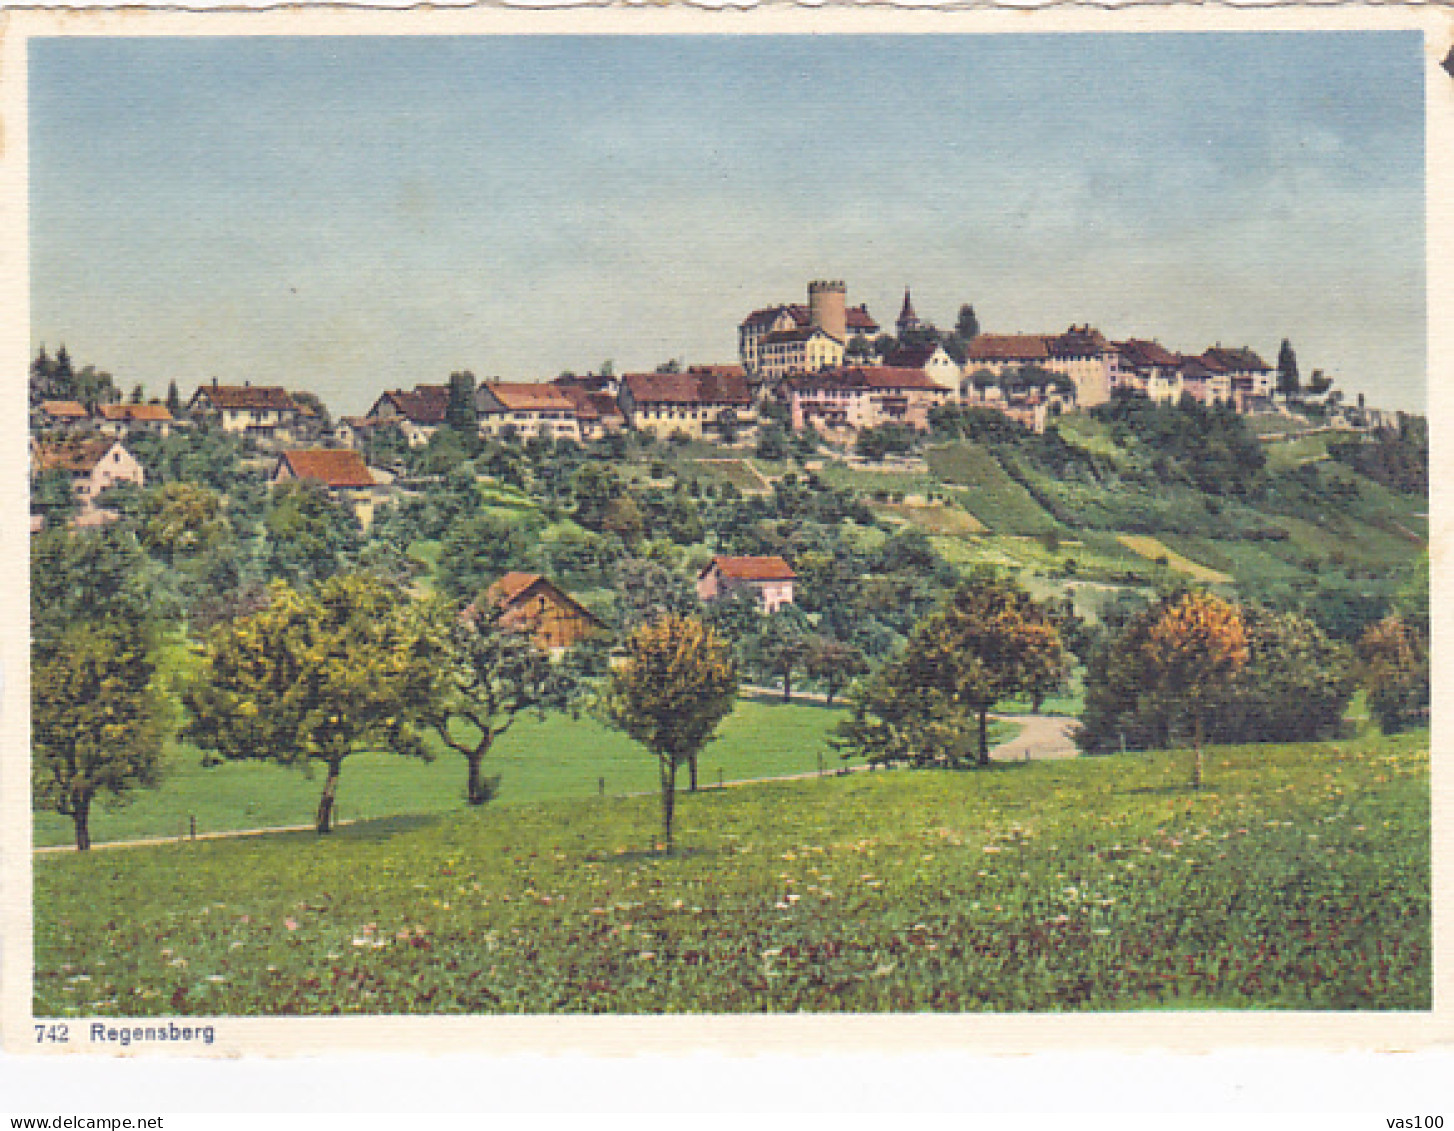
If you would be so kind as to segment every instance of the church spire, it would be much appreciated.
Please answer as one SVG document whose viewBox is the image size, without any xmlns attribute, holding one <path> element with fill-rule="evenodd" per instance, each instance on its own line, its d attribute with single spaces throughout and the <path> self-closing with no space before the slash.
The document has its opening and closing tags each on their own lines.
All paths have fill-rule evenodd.
<svg viewBox="0 0 1454 1131">
<path fill-rule="evenodd" d="M 916 330 L 922 328 L 922 324 L 913 308 L 910 289 L 906 286 L 901 312 L 896 323 L 900 336 L 907 331 Z"/>
</svg>

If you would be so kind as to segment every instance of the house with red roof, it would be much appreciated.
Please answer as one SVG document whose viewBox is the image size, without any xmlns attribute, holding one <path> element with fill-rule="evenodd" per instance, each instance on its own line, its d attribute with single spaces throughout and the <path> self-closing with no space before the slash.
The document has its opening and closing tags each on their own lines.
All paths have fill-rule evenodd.
<svg viewBox="0 0 1454 1131">
<path fill-rule="evenodd" d="M 1231 398 L 1240 412 L 1266 411 L 1272 407 L 1273 384 L 1273 369 L 1250 348 L 1224 348 L 1219 344 L 1202 353 L 1198 360 L 1215 373 L 1226 376 L 1230 385 Z"/>
<path fill-rule="evenodd" d="M 370 422 L 369 427 L 397 426 L 410 448 L 425 446 L 447 419 L 450 391 L 448 385 L 416 385 L 412 391 L 398 389 L 387 391 L 380 395 L 364 418 Z M 357 426 L 352 427 L 356 437 L 359 431 Z"/>
<path fill-rule="evenodd" d="M 1185 390 L 1182 372 L 1182 358 L 1155 341 L 1129 339 L 1112 343 L 1111 360 L 1111 385 L 1113 390 L 1128 390 L 1139 393 L 1158 403 L 1177 403 Z"/>
<path fill-rule="evenodd" d="M 513 571 L 504 575 L 487 590 L 486 599 L 498 612 L 501 625 L 511 630 L 529 633 L 538 647 L 544 650 L 564 649 L 605 628 L 603 622 L 575 599 L 542 575 Z"/>
<path fill-rule="evenodd" d="M 106 404 L 97 407 L 96 416 L 99 431 L 105 435 L 118 437 L 141 433 L 150 433 L 162 436 L 168 436 L 176 423 L 169 409 L 164 404 L 155 403 L 151 404 Z"/>
<path fill-rule="evenodd" d="M 737 373 L 689 371 L 684 373 L 631 373 L 624 375 L 619 399 L 620 407 L 631 429 L 650 432 L 662 439 L 678 433 L 697 439 L 734 427 L 755 423 L 753 396 L 745 376 Z"/>
<path fill-rule="evenodd" d="M 214 378 L 212 384 L 198 387 L 188 403 L 187 412 L 190 419 L 219 427 L 228 432 L 240 434 L 265 444 L 296 442 L 314 416 L 313 411 L 298 402 L 282 386 L 222 385 Z"/>
<path fill-rule="evenodd" d="M 562 387 L 546 382 L 513 382 L 487 381 L 476 388 L 475 402 L 481 436 L 519 435 L 523 437 L 536 436 L 579 441 L 582 437 L 575 403 Z"/>
<path fill-rule="evenodd" d="M 755 593 L 764 612 L 773 613 L 783 606 L 794 603 L 794 588 L 796 574 L 781 556 L 736 556 L 716 555 L 698 574 L 696 584 L 698 597 L 704 603 L 711 603 L 744 590 Z"/>
<path fill-rule="evenodd" d="M 884 366 L 855 366 L 786 380 L 778 393 L 788 401 L 793 429 L 812 428 L 825 433 L 853 432 L 886 424 L 901 424 L 922 431 L 928 431 L 930 410 L 953 402 L 957 390 L 937 383 L 921 369 Z"/>
<path fill-rule="evenodd" d="M 278 457 L 269 481 L 274 486 L 291 481 L 312 481 L 321 484 L 335 499 L 350 504 L 365 529 L 370 525 L 376 506 L 386 498 L 392 477 L 389 473 L 370 469 L 360 452 L 350 449 L 321 449 L 285 450 Z"/>
<path fill-rule="evenodd" d="M 100 516 L 90 520 L 99 524 L 116 519 L 112 512 L 100 510 L 97 504 L 100 495 L 109 488 L 128 483 L 139 488 L 145 485 L 145 469 L 119 439 L 91 435 L 57 440 L 33 441 L 31 467 L 32 481 L 48 471 L 61 472 L 69 477 L 72 491 L 83 516 L 95 511 Z"/>
<path fill-rule="evenodd" d="M 91 414 L 82 403 L 72 400 L 44 400 L 31 413 L 32 428 L 68 433 L 88 429 L 91 424 Z"/>
</svg>

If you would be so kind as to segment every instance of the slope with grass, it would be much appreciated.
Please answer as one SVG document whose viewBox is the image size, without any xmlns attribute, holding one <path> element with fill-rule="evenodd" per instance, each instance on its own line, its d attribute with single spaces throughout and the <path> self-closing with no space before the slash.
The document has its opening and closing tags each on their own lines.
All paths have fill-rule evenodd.
<svg viewBox="0 0 1454 1131">
<path fill-rule="evenodd" d="M 1170 1008 L 1429 1009 L 1431 978 L 1428 733 L 1400 738 L 1212 750 L 1208 789 L 1187 790 L 1184 754 L 1125 755 L 963 772 L 897 771 L 758 785 L 685 797 L 678 813 L 679 853 L 665 858 L 648 850 L 658 817 L 654 798 L 562 800 L 349 828 L 326 839 L 303 833 L 36 860 L 36 1015 L 448 1013 L 872 1010 L 1002 1011 Z"/>
</svg>

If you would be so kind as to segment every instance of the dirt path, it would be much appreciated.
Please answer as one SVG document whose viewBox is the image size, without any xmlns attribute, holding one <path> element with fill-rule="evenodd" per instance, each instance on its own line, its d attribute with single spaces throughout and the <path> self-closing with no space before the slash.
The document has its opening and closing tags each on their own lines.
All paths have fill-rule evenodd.
<svg viewBox="0 0 1454 1131">
<path fill-rule="evenodd" d="M 991 749 L 991 759 L 1002 762 L 1014 762 L 1064 759 L 1078 756 L 1078 751 L 1071 739 L 1076 720 L 1063 716 L 1039 715 L 995 715 L 991 719 L 1016 725 L 1021 729 L 1015 737 L 998 744 Z M 94 843 L 91 850 L 146 847 L 197 841 L 210 841 L 258 836 L 289 832 L 312 832 L 312 823 L 199 833 L 194 837 L 180 835 Z M 768 782 L 805 780 L 847 772 L 862 772 L 870 769 L 866 764 L 844 767 L 824 758 L 825 774 L 809 771 L 792 774 L 702 783 L 704 791 L 720 788 L 735 788 Z M 73 844 L 33 847 L 33 855 L 75 852 Z M 780 691 L 771 688 L 743 687 L 743 691 L 780 698 Z M 793 698 L 823 702 L 826 698 L 813 692 L 794 693 Z M 655 794 L 655 790 L 635 792 L 617 796 L 643 796 Z M 362 822 L 349 820 L 335 822 L 336 829 Z"/>
</svg>

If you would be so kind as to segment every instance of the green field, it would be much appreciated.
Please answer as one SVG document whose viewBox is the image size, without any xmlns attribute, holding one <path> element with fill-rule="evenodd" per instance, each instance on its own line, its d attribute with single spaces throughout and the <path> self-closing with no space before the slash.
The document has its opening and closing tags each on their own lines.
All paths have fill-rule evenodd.
<svg viewBox="0 0 1454 1131">
<path fill-rule="evenodd" d="M 1211 750 L 1208 789 L 1187 789 L 1185 754 L 1120 755 L 961 772 L 891 771 L 710 791 L 682 801 L 676 855 L 655 855 L 656 799 L 571 799 L 353 826 L 325 839 L 305 833 L 37 858 L 34 1007 L 37 1015 L 617 1012 L 938 1011 L 1224 1008 L 1429 1010 L 1431 1003 L 1428 739 L 1425 733 L 1390 739 Z"/>
<path fill-rule="evenodd" d="M 322 779 L 267 763 L 231 763 L 203 768 L 199 752 L 189 747 L 171 746 L 167 775 L 159 789 L 139 791 L 126 806 L 99 805 L 90 825 L 95 842 L 187 834 L 193 816 L 199 833 L 311 823 Z M 501 792 L 495 804 L 597 795 L 602 778 L 610 796 L 656 788 L 655 763 L 640 745 L 590 719 L 553 716 L 542 722 L 522 717 L 487 759 L 485 773 L 501 775 Z M 743 699 L 723 726 L 720 739 L 705 747 L 698 766 L 702 783 L 816 771 L 820 752 L 825 766 L 836 768 L 842 761 L 825 741 L 841 710 L 807 702 Z M 429 815 L 464 810 L 465 763 L 460 756 L 436 744 L 437 758 L 428 763 L 387 754 L 356 754 L 345 763 L 338 796 L 339 816 L 346 821 L 405 815 Z M 66 845 L 75 841 L 70 821 L 53 813 L 34 814 L 36 845 Z"/>
<path fill-rule="evenodd" d="M 990 452 L 982 446 L 968 442 L 958 442 L 929 449 L 925 457 L 931 470 L 944 483 L 968 489 L 956 493 L 956 500 L 981 523 L 997 534 L 1036 535 L 1058 529 L 1059 525 L 1024 488 L 1009 476 Z"/>
</svg>

